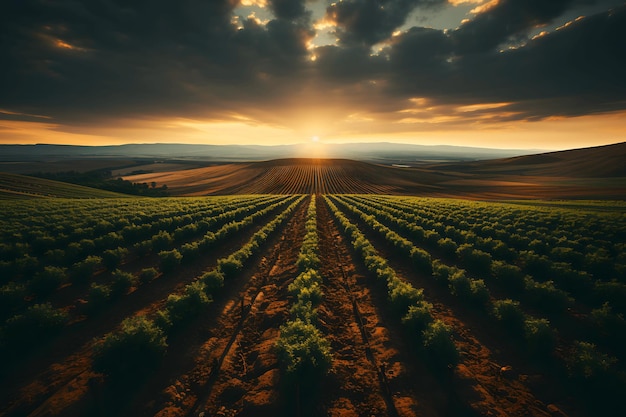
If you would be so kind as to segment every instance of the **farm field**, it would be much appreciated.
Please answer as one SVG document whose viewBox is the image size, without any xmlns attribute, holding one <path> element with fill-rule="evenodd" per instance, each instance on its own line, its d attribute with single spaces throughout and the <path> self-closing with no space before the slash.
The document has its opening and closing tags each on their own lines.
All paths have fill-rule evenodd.
<svg viewBox="0 0 626 417">
<path fill-rule="evenodd" d="M 186 169 L 157 170 L 140 174 L 122 176 L 125 180 L 141 183 L 155 183 L 159 186 L 166 185 L 173 195 L 188 196 L 261 193 L 284 193 L 325 194 L 362 193 L 429 196 L 488 200 L 531 199 L 586 199 L 623 200 L 626 190 L 626 173 L 623 162 L 626 157 L 626 143 L 605 146 L 483 161 L 432 164 L 420 163 L 398 164 L 392 166 L 345 159 L 288 158 L 256 162 L 241 162 Z"/>
<path fill-rule="evenodd" d="M 361 189 L 372 194 L 335 194 L 350 183 L 316 183 L 316 170 L 307 168 L 310 174 L 286 193 L 174 198 L 13 199 L 0 201 L 0 416 L 262 416 L 567 416 L 624 415 L 621 395 L 626 387 L 625 341 L 626 329 L 626 206 L 620 201 L 515 201 L 485 202 L 455 199 L 384 195 L 385 189 Z M 355 181 L 353 187 L 366 187 L 367 178 Z M 302 192 L 313 184 L 318 193 Z"/>
</svg>

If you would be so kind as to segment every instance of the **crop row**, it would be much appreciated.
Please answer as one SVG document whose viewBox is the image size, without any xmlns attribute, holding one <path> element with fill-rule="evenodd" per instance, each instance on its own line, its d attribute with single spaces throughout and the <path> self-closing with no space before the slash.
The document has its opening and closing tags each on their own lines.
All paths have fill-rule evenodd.
<svg viewBox="0 0 626 417">
<path fill-rule="evenodd" d="M 371 209 L 369 214 L 356 207 L 358 201 L 345 197 L 333 197 L 333 201 L 337 202 L 345 210 L 358 218 L 370 229 L 384 239 L 404 256 L 410 259 L 418 275 L 430 277 L 444 286 L 464 304 L 481 312 L 496 324 L 517 345 L 521 344 L 534 360 L 547 361 L 557 358 L 555 350 L 558 334 L 547 319 L 530 316 L 523 311 L 519 302 L 509 299 L 495 299 L 482 279 L 475 279 L 468 276 L 466 271 L 455 266 L 447 265 L 440 260 L 433 260 L 429 253 L 416 246 L 408 239 L 378 221 L 378 216 L 390 220 L 395 219 L 386 213 Z M 576 340 L 569 345 L 564 356 L 558 356 L 564 369 L 568 372 L 571 380 L 586 388 L 582 391 L 598 393 L 597 387 L 612 388 L 606 392 L 615 392 L 615 387 L 624 387 L 624 374 L 620 372 L 617 359 L 601 352 L 594 343 Z"/>
<path fill-rule="evenodd" d="M 330 366 L 332 359 L 330 351 L 330 343 L 323 336 L 317 326 L 317 309 L 323 298 L 323 293 L 321 287 L 323 279 L 319 271 L 320 263 L 317 230 L 316 198 L 313 194 L 308 208 L 305 226 L 305 235 L 296 264 L 298 268 L 299 274 L 289 286 L 288 291 L 295 299 L 290 310 L 292 318 L 280 327 L 280 336 L 276 344 L 278 354 L 284 373 L 288 379 L 297 384 L 311 382 L 320 377 Z"/>
<path fill-rule="evenodd" d="M 195 212 L 177 216 L 171 215 L 165 210 L 157 218 L 133 219 L 132 223 L 122 217 L 114 221 L 111 212 L 105 218 L 99 218 L 95 226 L 80 227 L 73 216 L 39 227 L 30 223 L 22 224 L 22 234 L 11 238 L 12 244 L 3 243 L 0 249 L 0 269 L 5 277 L 31 276 L 40 269 L 41 265 L 65 267 L 73 264 L 93 253 L 141 242 L 137 247 L 145 250 L 161 244 L 163 240 L 181 240 L 208 230 L 212 226 L 217 223 L 241 218 L 261 205 L 277 201 L 279 197 L 269 198 L 235 200 L 229 203 L 222 204 L 218 201 Z M 62 231 L 67 229 L 73 229 L 69 234 Z M 81 212 L 82 216 L 89 214 Z"/>
<path fill-rule="evenodd" d="M 94 369 L 114 377 L 127 376 L 146 372 L 164 355 L 167 347 L 167 339 L 178 329 L 183 326 L 205 309 L 219 293 L 225 281 L 234 279 L 242 270 L 252 256 L 257 253 L 262 245 L 292 213 L 305 197 L 301 196 L 294 201 L 290 205 L 251 237 L 249 241 L 239 249 L 227 256 L 218 260 L 216 267 L 199 275 L 193 282 L 185 287 L 182 293 L 175 293 L 168 296 L 164 307 L 149 316 L 135 316 L 125 319 L 118 331 L 108 334 L 95 345 Z"/>
<path fill-rule="evenodd" d="M 539 280 L 525 268 L 515 263 L 492 259 L 491 253 L 478 249 L 468 243 L 458 245 L 450 238 L 441 238 L 435 242 L 426 238 L 423 229 L 404 219 L 396 216 L 395 211 L 377 203 L 368 204 L 362 199 L 346 198 L 350 203 L 361 209 L 381 222 L 402 233 L 414 242 L 440 254 L 444 259 L 453 260 L 463 266 L 470 272 L 481 276 L 509 294 L 511 298 L 520 300 L 534 309 L 563 321 L 570 322 L 570 326 L 580 327 L 579 320 L 583 316 L 587 334 L 624 359 L 623 351 L 620 347 L 625 340 L 626 323 L 620 310 L 613 307 L 624 308 L 624 284 L 613 282 L 591 281 L 589 275 L 582 275 L 562 265 L 552 267 L 552 280 Z M 584 314 L 578 312 L 575 318 L 570 313 L 571 307 L 583 308 L 585 303 L 591 303 L 591 308 Z"/>
<path fill-rule="evenodd" d="M 408 331 L 410 338 L 420 346 L 433 363 L 445 367 L 456 363 L 458 359 L 458 354 L 456 346 L 452 338 L 452 329 L 441 321 L 434 318 L 431 313 L 432 304 L 425 300 L 423 290 L 398 277 L 395 271 L 379 253 L 365 236 L 337 207 L 331 198 L 324 196 L 326 203 L 339 224 L 340 228 L 349 239 L 354 249 L 366 267 L 386 289 L 390 309 Z"/>
<path fill-rule="evenodd" d="M 367 196 L 368 203 L 378 203 L 416 225 L 439 234 L 441 238 L 451 238 L 460 244 L 472 242 L 478 249 L 489 250 L 500 260 L 525 260 L 525 255 L 537 265 L 536 272 L 545 275 L 549 273 L 546 262 L 569 264 L 571 268 L 593 275 L 596 280 L 609 281 L 613 279 L 626 281 L 626 225 L 619 214 L 545 207 L 527 206 L 521 209 L 518 205 L 450 200 L 401 197 Z"/>
<path fill-rule="evenodd" d="M 26 348 L 32 341 L 35 336 L 39 341 L 46 336 L 50 336 L 67 321 L 68 317 L 61 309 L 53 309 L 50 304 L 36 304 L 19 313 L 19 307 L 25 308 L 27 302 L 17 286 L 5 285 L 2 294 L 5 302 L 3 309 L 13 308 L 14 315 L 7 319 L 0 334 L 5 334 L 0 340 L 4 340 L 4 347 L 14 351 L 20 351 Z M 248 228 L 271 212 L 293 201 L 296 197 L 284 198 L 277 202 L 251 214 L 240 221 L 232 221 L 225 224 L 218 230 L 214 232 L 207 232 L 202 239 L 183 245 L 180 252 L 176 249 L 160 252 L 161 270 L 166 273 L 171 272 L 184 260 L 191 261 L 212 248 L 219 242 L 232 235 Z M 103 305 L 125 294 L 131 287 L 146 283 L 159 274 L 155 268 L 144 268 L 138 276 L 118 269 L 113 270 L 109 280 L 101 284 L 92 283 L 87 296 L 87 307 L 89 312 L 97 312 L 101 310 Z M 47 329 L 40 334 L 24 331 L 27 327 Z M 109 268 L 116 268 L 120 259 L 114 264 L 109 264 Z M 62 282 L 58 276 L 53 283 Z M 117 252 L 121 253 L 124 248 L 118 248 Z M 55 318 L 54 323 L 50 322 L 50 318 Z"/>
<path fill-rule="evenodd" d="M 464 234 L 456 231 L 456 226 L 446 224 L 443 236 L 434 230 L 426 229 L 420 225 L 419 216 L 415 214 L 407 214 L 405 210 L 394 209 L 392 204 L 384 204 L 358 198 L 350 201 L 363 203 L 369 213 L 375 213 L 380 220 L 394 226 L 421 244 L 438 251 L 444 256 L 455 257 L 467 269 L 476 273 L 495 276 L 504 287 L 515 293 L 526 292 L 529 300 L 537 308 L 563 312 L 572 302 L 571 295 L 578 301 L 598 308 L 609 302 L 609 307 L 623 309 L 626 304 L 626 284 L 616 280 L 606 281 L 587 272 L 576 270 L 571 263 L 551 259 L 532 250 L 515 250 L 499 239 L 479 237 L 472 232 Z M 611 265 L 612 261 L 604 258 L 601 268 L 606 269 L 605 264 Z M 618 309 L 619 314 L 625 312 Z"/>
</svg>

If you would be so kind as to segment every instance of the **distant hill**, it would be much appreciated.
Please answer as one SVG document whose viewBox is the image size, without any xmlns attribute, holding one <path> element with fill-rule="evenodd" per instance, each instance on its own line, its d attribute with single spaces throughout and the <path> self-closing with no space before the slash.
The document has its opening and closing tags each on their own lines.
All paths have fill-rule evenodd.
<svg viewBox="0 0 626 417">
<path fill-rule="evenodd" d="M 458 164 L 445 164 L 431 165 L 431 169 L 470 172 L 477 174 L 501 174 L 535 176 L 591 178 L 626 177 L 626 142 L 609 145 L 530 155 L 501 159 Z"/>
<path fill-rule="evenodd" d="M 131 197 L 127 195 L 76 185 L 63 182 L 55 181 L 15 174 L 3 173 L 0 172 L 0 199 L 39 198 L 114 198 Z"/>
<path fill-rule="evenodd" d="M 416 164 L 435 161 L 467 161 L 500 158 L 536 153 L 536 150 L 518 150 L 449 146 L 431 146 L 391 143 L 321 144 L 303 144 L 272 146 L 248 145 L 203 145 L 181 144 L 130 144 L 115 146 L 82 146 L 41 144 L 33 145 L 0 145 L 0 162 L 51 161 L 84 158 L 105 158 L 128 159 L 137 158 L 180 159 L 215 162 L 245 162 L 289 158 L 310 157 L 313 152 L 323 152 L 323 157 L 329 158 L 350 159 L 390 164 L 395 163 Z M 1 171 L 5 165 L 0 165 Z"/>
<path fill-rule="evenodd" d="M 164 171 L 125 176 L 124 179 L 134 182 L 154 182 L 160 186 L 165 184 L 173 195 L 194 195 L 272 193 L 367 193 L 413 195 L 483 199 L 613 199 L 626 200 L 626 174 L 621 162 L 626 160 L 626 146 L 619 144 L 609 146 L 484 161 L 449 164 L 441 163 L 417 167 L 403 166 L 391 166 L 344 159 L 282 159 L 260 162 L 233 163 L 190 169 Z"/>
</svg>

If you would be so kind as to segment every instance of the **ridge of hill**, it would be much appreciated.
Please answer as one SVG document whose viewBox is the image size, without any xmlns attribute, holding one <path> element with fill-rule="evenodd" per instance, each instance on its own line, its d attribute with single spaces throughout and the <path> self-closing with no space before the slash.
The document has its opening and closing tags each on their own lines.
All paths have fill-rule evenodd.
<svg viewBox="0 0 626 417">
<path fill-rule="evenodd" d="M 578 199 L 582 198 L 626 200 L 626 173 L 622 163 L 626 158 L 626 143 L 607 146 L 564 151 L 487 161 L 447 164 L 434 164 L 418 167 L 390 166 L 344 159 L 318 159 L 292 158 L 256 162 L 224 164 L 199 168 L 125 176 L 124 179 L 134 182 L 155 182 L 159 185 L 166 185 L 173 195 L 195 195 L 274 193 L 278 194 L 301 193 L 363 193 L 413 195 L 486 199 Z"/>
<path fill-rule="evenodd" d="M 6 173 L 0 172 L 0 199 L 17 199 L 40 198 L 127 198 L 133 196 L 88 187 L 57 181 L 22 175 Z"/>
<path fill-rule="evenodd" d="M 309 156 L 313 153 L 321 153 L 328 158 L 343 158 L 382 163 L 422 163 L 426 161 L 465 161 L 501 158 L 535 153 L 538 151 L 518 149 L 503 149 L 439 145 L 423 145 L 381 142 L 375 143 L 323 143 L 319 142 L 269 146 L 261 145 L 222 145 L 165 143 L 94 146 L 61 145 L 47 144 L 21 145 L 0 145 L 0 162 L 4 165 L 16 161 L 34 163 L 44 161 L 52 161 L 56 163 L 74 159 L 130 159 L 145 158 L 171 160 L 178 159 L 189 161 L 220 162 L 246 162 Z"/>
<path fill-rule="evenodd" d="M 485 161 L 446 164 L 430 165 L 433 169 L 448 171 L 460 171 L 485 174 L 510 174 L 561 177 L 592 178 L 626 177 L 626 141 L 615 144 L 528 155 Z"/>
</svg>

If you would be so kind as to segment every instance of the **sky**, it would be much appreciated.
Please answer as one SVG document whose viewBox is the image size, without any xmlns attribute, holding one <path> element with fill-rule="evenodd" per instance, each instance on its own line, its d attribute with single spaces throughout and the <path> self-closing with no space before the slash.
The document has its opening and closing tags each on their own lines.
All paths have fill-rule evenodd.
<svg viewBox="0 0 626 417">
<path fill-rule="evenodd" d="M 135 143 L 278 144 L 307 143 L 387 142 L 525 149 L 567 149 L 623 142 L 626 137 L 626 2 L 612 0 L 255 0 L 4 0 L 0 17 L 0 144 L 50 143 L 92 145 Z"/>
</svg>

